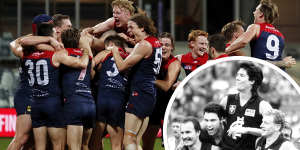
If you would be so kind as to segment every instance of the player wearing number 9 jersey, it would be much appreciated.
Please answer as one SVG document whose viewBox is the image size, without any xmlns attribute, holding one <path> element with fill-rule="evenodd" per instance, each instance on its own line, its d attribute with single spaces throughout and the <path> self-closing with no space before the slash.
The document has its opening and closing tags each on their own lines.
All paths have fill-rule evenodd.
<svg viewBox="0 0 300 150">
<path fill-rule="evenodd" d="M 29 85 L 33 87 L 33 93 L 32 114 L 31 114 L 33 130 L 35 139 L 35 145 L 36 149 L 44 149 L 46 145 L 47 133 L 48 133 L 53 145 L 53 149 L 61 149 L 65 146 L 64 141 L 65 136 L 64 121 L 61 90 L 60 83 L 59 71 L 58 67 L 62 64 L 67 65 L 72 67 L 76 67 L 85 68 L 88 63 L 88 50 L 86 47 L 84 50 L 83 55 L 80 59 L 67 55 L 61 47 L 57 52 L 47 50 L 43 51 L 35 51 L 24 56 L 25 66 L 27 66 L 26 71 L 29 75 L 28 79 Z M 38 29 L 38 37 L 34 36 L 32 37 L 22 38 L 23 45 L 28 46 L 38 39 L 40 41 L 44 41 L 40 39 L 53 38 L 49 36 L 53 36 L 56 37 L 53 28 L 53 24 L 41 24 Z M 46 39 L 44 44 L 48 43 Z"/>
<path fill-rule="evenodd" d="M 128 31 L 134 35 L 134 38 L 137 43 L 132 51 L 128 57 L 124 61 L 122 58 L 117 47 L 112 47 L 113 56 L 118 69 L 121 72 L 127 70 L 132 67 L 130 79 L 130 90 L 129 101 L 127 106 L 127 110 L 125 114 L 125 130 L 124 139 L 123 143 L 126 150 L 137 149 L 137 136 L 142 136 L 144 131 L 141 126 L 147 126 L 149 118 L 154 108 L 156 100 L 156 88 L 154 83 L 159 72 L 162 59 L 162 51 L 160 43 L 158 39 L 154 36 L 156 33 L 156 29 L 152 20 L 146 16 L 141 14 L 136 15 L 132 16 L 128 22 Z"/>
<path fill-rule="evenodd" d="M 96 110 L 97 112 L 96 125 L 95 132 L 93 132 L 95 136 L 101 139 L 104 130 L 106 126 L 106 128 L 111 137 L 112 150 L 121 149 L 122 144 L 124 123 L 125 113 L 125 109 L 127 90 L 127 86 L 128 76 L 126 72 L 119 72 L 113 58 L 111 51 L 105 50 L 97 54 L 93 60 L 94 60 L 96 66 L 96 70 L 99 70 L 98 77 L 98 90 Z M 104 41 L 105 47 L 106 49 L 111 46 L 115 46 L 118 47 L 122 59 L 125 59 L 128 55 L 124 48 L 125 40 L 116 34 L 107 37 Z M 100 142 L 98 140 L 92 145 L 97 149 L 99 149 L 96 144 Z"/>
<path fill-rule="evenodd" d="M 290 57 L 286 57 L 282 59 L 282 55 L 284 46 L 284 37 L 280 31 L 275 28 L 272 24 L 277 20 L 279 15 L 278 13 L 278 9 L 277 5 L 270 0 L 261 0 L 260 4 L 259 4 L 254 12 L 253 11 L 254 17 L 254 24 L 250 25 L 245 33 L 244 33 L 237 39 L 228 47 L 226 49 L 226 53 L 231 53 L 238 49 L 245 47 L 246 44 L 250 42 L 251 50 L 251 56 L 257 58 L 261 59 L 266 60 L 278 66 L 283 68 L 290 67 L 296 63 L 294 58 Z"/>
</svg>

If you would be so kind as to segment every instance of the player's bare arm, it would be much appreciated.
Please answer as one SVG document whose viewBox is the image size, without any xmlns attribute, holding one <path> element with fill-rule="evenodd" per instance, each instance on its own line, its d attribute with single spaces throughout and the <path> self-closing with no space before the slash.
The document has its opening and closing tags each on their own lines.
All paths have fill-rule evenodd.
<svg viewBox="0 0 300 150">
<path fill-rule="evenodd" d="M 54 38 L 50 36 L 27 36 L 25 37 L 20 40 L 20 44 L 23 46 L 36 46 L 40 44 L 49 44 L 53 47 L 55 48 L 53 49 L 59 49 L 63 48 L 63 44 L 59 42 Z M 50 49 L 50 47 L 45 47 L 48 48 Z M 45 49 L 43 49 L 41 50 L 45 50 Z M 49 49 L 46 49 L 46 51 L 47 50 Z"/>
<path fill-rule="evenodd" d="M 232 53 L 237 51 L 240 50 L 240 49 L 245 47 L 253 38 L 257 37 L 258 33 L 259 35 L 260 26 L 256 24 L 253 24 L 248 27 L 246 32 L 244 33 L 233 42 L 230 46 L 226 48 L 225 52 L 228 53 Z"/>
<path fill-rule="evenodd" d="M 132 67 L 136 64 L 142 59 L 144 58 L 148 58 L 152 53 L 152 47 L 150 43 L 146 41 L 142 40 L 144 41 L 139 42 L 134 48 L 132 52 L 125 60 L 123 60 L 119 53 L 119 51 L 117 47 L 109 48 L 112 50 L 114 59 L 115 59 L 115 62 L 120 73 Z"/>
<path fill-rule="evenodd" d="M 93 58 L 93 62 L 95 63 L 95 66 L 100 65 L 101 67 L 101 64 L 107 56 L 107 55 L 111 53 L 111 51 L 109 50 L 105 50 L 103 51 L 102 51 L 99 53 Z M 101 68 L 98 67 L 95 69 L 99 70 L 102 68 L 100 67 Z"/>
<path fill-rule="evenodd" d="M 91 46 L 93 41 L 93 37 L 89 34 L 87 32 L 85 33 L 81 33 L 81 36 L 79 42 L 79 48 L 85 49 L 88 50 L 88 55 L 92 57 L 93 57 L 93 52 L 92 54 Z"/>
<path fill-rule="evenodd" d="M 59 67 L 61 63 L 69 67 L 81 69 L 83 69 L 87 68 L 89 60 L 89 51 L 88 49 L 84 49 L 83 51 L 83 55 L 79 58 L 78 58 L 71 56 L 68 55 L 68 51 L 67 51 L 64 49 L 55 53 L 52 59 L 53 63 L 56 67 Z"/>
<path fill-rule="evenodd" d="M 23 56 L 23 49 L 20 43 L 20 38 L 19 38 L 15 40 L 11 42 L 10 43 L 10 49 L 13 53 L 14 55 L 20 58 L 24 57 Z"/>
<path fill-rule="evenodd" d="M 168 71 L 167 75 L 164 80 L 156 80 L 155 83 L 156 86 L 164 91 L 168 91 L 172 86 L 176 80 L 181 68 L 180 69 L 181 65 L 180 62 L 177 60 L 173 62 L 169 65 L 168 70 Z"/>
<path fill-rule="evenodd" d="M 287 68 L 291 68 L 292 66 L 296 65 L 296 61 L 295 58 L 294 58 L 291 56 L 287 56 L 286 58 L 285 56 L 282 60 L 278 61 L 267 61 L 279 67 Z"/>
<path fill-rule="evenodd" d="M 114 22 L 115 22 L 113 17 L 110 18 L 105 21 L 98 24 L 91 28 L 93 28 L 93 34 L 100 34 L 100 35 L 106 31 L 110 30 L 114 28 Z"/>
<path fill-rule="evenodd" d="M 267 112 L 268 112 L 273 109 L 271 105 L 270 106 L 269 102 L 263 100 L 263 101 L 260 102 L 259 107 L 259 113 L 262 115 Z"/>
<path fill-rule="evenodd" d="M 181 59 L 183 54 L 179 54 L 179 55 L 174 56 L 181 62 Z"/>
<path fill-rule="evenodd" d="M 91 80 L 95 78 L 94 77 L 96 73 L 94 69 L 95 65 L 95 63 L 92 59 L 91 66 L 91 75 L 90 73 Z"/>
</svg>

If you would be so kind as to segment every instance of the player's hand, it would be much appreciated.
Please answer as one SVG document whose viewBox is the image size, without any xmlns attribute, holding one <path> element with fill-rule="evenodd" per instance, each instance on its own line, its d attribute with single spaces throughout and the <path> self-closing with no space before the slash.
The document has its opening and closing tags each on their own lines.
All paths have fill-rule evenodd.
<svg viewBox="0 0 300 150">
<path fill-rule="evenodd" d="M 234 139 L 238 139 L 236 138 L 241 137 L 241 135 L 246 133 L 247 131 L 245 127 L 243 127 L 243 122 L 242 122 L 238 120 L 234 122 L 230 125 L 229 131 L 228 129 L 227 133 L 229 137 L 230 136 Z"/>
<path fill-rule="evenodd" d="M 50 37 L 50 45 L 54 47 L 55 50 L 59 50 L 64 49 L 64 45 L 56 40 L 55 38 Z"/>
<path fill-rule="evenodd" d="M 90 47 L 92 44 L 93 40 L 93 36 L 86 32 L 82 32 L 81 35 L 79 43 L 81 43 L 78 45 L 84 45 L 82 44 L 87 43 Z"/>
<path fill-rule="evenodd" d="M 135 40 L 126 35 L 127 34 L 122 33 L 118 33 L 119 36 L 123 38 L 123 39 L 129 43 L 133 44 L 134 46 L 136 44 Z"/>
<path fill-rule="evenodd" d="M 178 87 L 181 82 L 182 81 L 178 81 L 172 85 L 172 90 L 174 90 Z"/>
<path fill-rule="evenodd" d="M 115 51 L 119 52 L 118 51 L 118 47 L 114 46 L 110 46 L 105 49 L 110 51 L 112 52 Z"/>
<path fill-rule="evenodd" d="M 90 27 L 86 27 L 88 28 L 84 28 L 82 31 L 82 32 L 87 33 L 92 35 L 94 30 L 94 28 Z"/>
<path fill-rule="evenodd" d="M 293 67 L 291 66 L 296 65 L 296 61 L 295 58 L 294 58 L 291 56 L 286 56 L 288 57 L 284 57 L 282 61 L 283 61 L 285 67 L 288 68 Z"/>
<path fill-rule="evenodd" d="M 129 38 L 126 34 L 122 33 L 119 33 L 117 34 L 125 40 L 128 41 L 128 37 Z"/>
</svg>

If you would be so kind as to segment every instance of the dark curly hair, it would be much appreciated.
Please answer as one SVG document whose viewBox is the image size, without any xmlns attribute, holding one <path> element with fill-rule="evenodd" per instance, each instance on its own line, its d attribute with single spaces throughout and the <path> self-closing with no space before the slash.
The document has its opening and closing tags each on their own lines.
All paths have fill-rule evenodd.
<svg viewBox="0 0 300 150">
<path fill-rule="evenodd" d="M 157 32 L 157 30 L 155 26 L 154 27 L 154 23 L 150 18 L 143 14 L 137 14 L 133 16 L 129 19 L 132 21 L 136 23 L 139 28 L 144 28 L 144 31 L 148 34 L 152 36 L 156 36 Z"/>
<path fill-rule="evenodd" d="M 251 90 L 252 96 L 253 97 L 258 97 L 258 93 L 257 91 L 260 86 L 261 86 L 263 79 L 263 73 L 261 68 L 251 63 L 241 63 L 239 67 L 240 70 L 241 68 L 245 69 L 249 77 L 250 82 L 251 81 L 254 81 L 254 83 Z"/>
</svg>

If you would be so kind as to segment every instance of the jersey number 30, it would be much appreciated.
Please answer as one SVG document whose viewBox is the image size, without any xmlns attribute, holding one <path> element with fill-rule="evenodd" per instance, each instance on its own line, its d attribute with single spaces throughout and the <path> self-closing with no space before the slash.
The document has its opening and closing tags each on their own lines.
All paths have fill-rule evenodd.
<svg viewBox="0 0 300 150">
<path fill-rule="evenodd" d="M 49 79 L 48 70 L 47 61 L 45 60 L 38 60 L 34 66 L 34 64 L 31 60 L 27 60 L 24 65 L 29 67 L 28 70 L 29 77 L 28 82 L 29 80 L 29 85 L 32 86 L 34 85 L 35 79 L 36 77 L 37 84 L 40 85 L 47 85 L 49 83 Z M 41 68 L 43 72 L 43 77 L 41 77 Z M 35 73 L 33 73 L 34 68 L 35 66 Z"/>
</svg>

